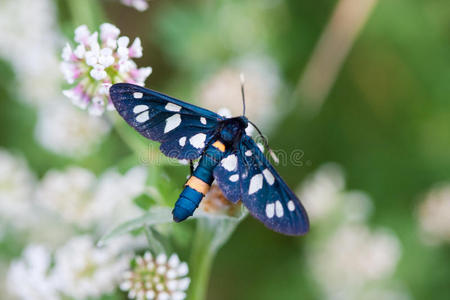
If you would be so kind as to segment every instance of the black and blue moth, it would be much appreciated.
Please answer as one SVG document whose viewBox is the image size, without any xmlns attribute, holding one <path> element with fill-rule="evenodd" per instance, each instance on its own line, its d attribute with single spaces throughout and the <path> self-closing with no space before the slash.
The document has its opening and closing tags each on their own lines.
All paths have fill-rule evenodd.
<svg viewBox="0 0 450 300">
<path fill-rule="evenodd" d="M 191 216 L 215 179 L 218 185 L 228 200 L 234 203 L 242 201 L 252 215 L 261 221 L 269 228 L 277 232 L 289 235 L 302 235 L 309 231 L 309 221 L 305 210 L 299 200 L 275 170 L 253 139 L 244 132 L 250 122 L 245 116 L 226 118 L 213 112 L 133 84 L 119 83 L 110 87 L 110 95 L 114 106 L 127 123 L 145 137 L 161 143 L 160 150 L 168 157 L 185 160 L 195 160 L 199 158 L 199 163 L 188 180 L 172 212 L 175 221 L 180 222 Z"/>
</svg>

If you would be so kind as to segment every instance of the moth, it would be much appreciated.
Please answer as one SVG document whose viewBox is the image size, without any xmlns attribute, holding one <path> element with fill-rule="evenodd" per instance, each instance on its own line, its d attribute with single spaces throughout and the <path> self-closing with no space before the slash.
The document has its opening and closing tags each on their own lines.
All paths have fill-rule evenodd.
<svg viewBox="0 0 450 300">
<path fill-rule="evenodd" d="M 143 87 L 126 83 L 118 83 L 110 87 L 110 97 L 116 109 L 126 122 L 144 137 L 161 143 L 160 149 L 166 156 L 177 159 L 191 161 L 191 175 L 178 199 L 172 212 L 174 221 L 181 222 L 192 215 L 215 179 L 226 198 L 233 203 L 241 201 L 253 216 L 265 224 L 265 226 L 277 232 L 288 235 L 303 235 L 309 231 L 308 215 L 299 200 L 276 171 L 257 144 L 245 131 L 251 122 L 245 116 L 245 100 L 243 84 L 242 89 L 244 112 L 242 116 L 227 118 L 210 111 Z M 192 161 L 199 158 L 198 166 L 193 170 Z"/>
</svg>

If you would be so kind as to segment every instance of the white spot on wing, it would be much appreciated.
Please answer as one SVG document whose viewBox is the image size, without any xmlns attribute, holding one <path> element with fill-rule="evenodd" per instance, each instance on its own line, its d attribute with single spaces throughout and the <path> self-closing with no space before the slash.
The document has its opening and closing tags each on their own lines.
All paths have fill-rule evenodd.
<svg viewBox="0 0 450 300">
<path fill-rule="evenodd" d="M 230 181 L 233 182 L 237 182 L 239 179 L 239 175 L 237 174 L 233 174 L 235 175 L 231 175 L 229 178 Z"/>
<path fill-rule="evenodd" d="M 273 184 L 275 180 L 273 174 L 267 169 L 266 168 L 263 172 L 263 174 L 266 180 L 269 184 L 269 185 L 273 185 Z"/>
<path fill-rule="evenodd" d="M 251 150 L 247 150 L 245 153 L 245 155 L 249 157 L 250 156 L 252 155 L 252 151 Z"/>
<path fill-rule="evenodd" d="M 265 211 L 266 215 L 269 219 L 273 217 L 275 213 L 275 207 L 273 203 L 270 203 L 266 205 L 266 207 Z"/>
<path fill-rule="evenodd" d="M 137 114 L 146 110 L 149 108 L 147 105 L 137 105 L 133 108 L 133 112 L 136 114 Z"/>
<path fill-rule="evenodd" d="M 182 147 L 184 147 L 186 142 L 186 137 L 181 137 L 179 140 L 179 145 Z"/>
<path fill-rule="evenodd" d="M 284 213 L 284 211 L 281 203 L 278 199 L 275 203 L 275 210 L 276 216 L 280 218 L 283 217 Z"/>
<path fill-rule="evenodd" d="M 237 166 L 237 158 L 235 154 L 232 154 L 222 159 L 221 164 L 223 168 L 230 172 L 235 170 Z"/>
<path fill-rule="evenodd" d="M 190 144 L 196 148 L 199 149 L 205 147 L 206 134 L 202 133 L 198 133 L 189 139 Z"/>
<path fill-rule="evenodd" d="M 179 112 L 180 111 L 182 107 L 180 106 L 169 102 L 169 103 L 166 104 L 165 109 L 169 111 L 175 112 Z"/>
<path fill-rule="evenodd" d="M 253 125 L 252 124 L 248 124 L 248 126 L 245 130 L 246 135 L 251 136 L 252 136 L 255 130 Z"/>
<path fill-rule="evenodd" d="M 145 122 L 149 120 L 149 113 L 150 112 L 146 111 L 142 113 L 137 116 L 136 119 L 137 122 L 141 123 Z"/>
<path fill-rule="evenodd" d="M 262 174 L 258 174 L 256 175 L 255 175 L 251 178 L 249 188 L 248 194 L 250 195 L 256 192 L 262 188 L 263 184 L 263 176 Z"/>
<path fill-rule="evenodd" d="M 201 123 L 205 125 L 207 124 L 207 122 L 205 118 L 203 117 L 201 117 L 200 120 Z"/>
<path fill-rule="evenodd" d="M 295 210 L 295 206 L 293 201 L 291 199 L 287 204 L 287 206 L 289 210 L 289 211 L 293 211 Z"/>
<path fill-rule="evenodd" d="M 134 92 L 133 95 L 134 98 L 137 99 L 141 99 L 143 97 L 143 93 L 139 92 Z"/>
<path fill-rule="evenodd" d="M 166 124 L 164 129 L 164 133 L 166 133 L 178 127 L 181 123 L 181 118 L 180 114 L 175 114 L 170 117 L 166 119 Z"/>
</svg>

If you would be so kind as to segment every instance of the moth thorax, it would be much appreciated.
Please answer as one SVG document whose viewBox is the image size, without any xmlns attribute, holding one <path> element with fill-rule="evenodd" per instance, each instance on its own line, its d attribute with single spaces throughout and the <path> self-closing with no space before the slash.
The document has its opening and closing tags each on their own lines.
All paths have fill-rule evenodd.
<svg viewBox="0 0 450 300">
<path fill-rule="evenodd" d="M 232 143 L 239 135 L 240 137 L 240 131 L 242 130 L 240 124 L 234 122 L 230 122 L 223 127 L 220 133 L 221 137 L 225 143 Z"/>
</svg>

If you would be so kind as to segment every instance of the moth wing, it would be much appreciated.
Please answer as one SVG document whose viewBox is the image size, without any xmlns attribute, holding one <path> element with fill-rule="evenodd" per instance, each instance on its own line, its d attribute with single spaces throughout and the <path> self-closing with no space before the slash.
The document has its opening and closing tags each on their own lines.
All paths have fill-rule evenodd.
<svg viewBox="0 0 450 300">
<path fill-rule="evenodd" d="M 239 151 L 234 151 L 227 154 L 219 163 L 215 168 L 213 174 L 219 187 L 229 201 L 236 203 L 241 200 L 241 168 L 244 164 L 244 159 Z"/>
<path fill-rule="evenodd" d="M 239 149 L 225 157 L 217 167 L 214 174 L 219 186 L 225 195 L 230 201 L 235 202 L 241 200 L 248 209 L 251 214 L 265 224 L 265 226 L 277 232 L 290 235 L 302 235 L 308 232 L 309 228 L 309 221 L 305 210 L 298 198 L 287 185 L 273 167 L 250 136 L 244 135 L 241 140 Z M 234 168 L 234 159 L 237 165 Z"/>
<path fill-rule="evenodd" d="M 143 87 L 126 83 L 114 84 L 110 89 L 110 96 L 113 104 L 118 112 L 125 120 L 128 124 L 145 137 L 155 141 L 161 142 L 160 149 L 166 156 L 179 159 L 195 159 L 199 157 L 205 148 L 217 132 L 218 123 L 224 118 L 210 111 Z"/>
</svg>

